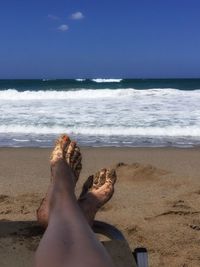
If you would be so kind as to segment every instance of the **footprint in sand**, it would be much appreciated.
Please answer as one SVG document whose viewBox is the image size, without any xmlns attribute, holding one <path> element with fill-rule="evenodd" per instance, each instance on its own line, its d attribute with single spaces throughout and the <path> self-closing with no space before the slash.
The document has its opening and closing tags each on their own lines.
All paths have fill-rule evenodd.
<svg viewBox="0 0 200 267">
<path fill-rule="evenodd" d="M 157 217 L 167 215 L 178 215 L 182 216 L 191 215 L 199 214 L 200 212 L 193 209 L 189 205 L 185 204 L 185 201 L 180 199 L 179 200 L 173 201 L 170 203 L 171 208 L 172 206 L 172 211 L 171 209 L 165 212 L 158 215 L 157 216 Z"/>
<path fill-rule="evenodd" d="M 186 210 L 185 209 L 187 210 L 192 208 L 191 207 L 185 204 L 184 200 L 177 200 L 179 201 L 175 201 L 172 203 L 172 207 L 175 208 L 182 209 Z"/>
<path fill-rule="evenodd" d="M 118 175 L 122 179 L 126 181 L 150 181 L 154 180 L 156 181 L 161 178 L 160 177 L 169 173 L 168 171 L 156 168 L 156 167 L 149 164 L 147 165 L 139 164 L 141 163 L 126 164 L 122 162 L 119 162 L 116 166 L 116 171 Z"/>
<path fill-rule="evenodd" d="M 169 205 L 170 203 L 170 208 L 168 210 L 156 215 L 152 217 L 148 217 L 144 218 L 147 220 L 151 220 L 164 216 L 177 216 L 175 215 L 182 216 L 194 216 L 198 214 L 200 214 L 200 211 L 197 211 L 191 208 L 190 206 L 186 205 L 184 200 L 178 200 L 170 202 L 166 205 Z"/>
</svg>

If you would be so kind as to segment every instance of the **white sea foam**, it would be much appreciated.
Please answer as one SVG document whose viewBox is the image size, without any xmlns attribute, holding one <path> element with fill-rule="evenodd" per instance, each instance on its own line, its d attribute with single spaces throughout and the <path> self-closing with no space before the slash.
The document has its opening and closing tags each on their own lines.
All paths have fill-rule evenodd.
<svg viewBox="0 0 200 267">
<path fill-rule="evenodd" d="M 99 83 L 107 83 L 105 82 L 112 83 L 120 82 L 124 79 L 108 79 L 99 78 L 95 79 L 92 79 L 92 81 Z"/>
<path fill-rule="evenodd" d="M 29 142 L 31 140 L 27 139 L 19 139 L 13 138 L 13 141 L 20 142 Z"/>
<path fill-rule="evenodd" d="M 105 98 L 112 98 L 120 96 L 126 96 L 130 94 L 131 93 L 132 95 L 132 89 L 120 90 L 122 89 L 114 90 L 109 89 L 97 90 L 89 90 L 81 89 L 83 90 L 65 91 L 57 91 L 53 90 L 43 91 L 26 91 L 20 92 L 14 89 L 10 89 L 6 90 L 0 91 L 0 100 L 10 100 L 14 101 L 23 100 L 55 100 L 76 99 L 84 99 Z"/>
<path fill-rule="evenodd" d="M 38 91 L 22 91 L 22 92 L 12 89 L 4 90 L 0 91 L 0 101 L 3 100 L 15 101 L 22 100 L 59 100 L 74 99 L 78 100 L 85 99 L 110 98 L 127 97 L 154 97 L 152 96 L 161 97 L 166 97 L 173 96 L 182 97 L 180 96 L 196 97 L 196 96 L 200 97 L 200 90 L 188 91 L 182 91 L 175 89 L 159 89 L 139 90 L 131 88 L 127 89 L 102 89 L 98 90 L 86 89 L 82 89 L 70 91 L 57 91 L 53 90 L 43 91 L 42 90 Z"/>
<path fill-rule="evenodd" d="M 12 125 L 8 126 L 0 126 L 0 133 L 16 133 L 21 134 L 19 133 L 32 134 L 57 134 L 65 132 L 69 134 L 81 135 L 94 136 L 134 136 L 147 136 L 151 137 L 155 136 L 160 137 L 200 137 L 200 127 L 193 126 L 183 127 L 137 127 L 138 128 L 130 127 L 88 127 L 82 128 L 84 127 L 78 128 L 79 127 L 73 128 L 75 127 L 68 128 L 63 126 L 61 127 L 56 126 L 52 127 L 36 126 L 21 126 Z M 26 142 L 30 140 L 17 139 L 12 139 L 15 141 Z"/>
<path fill-rule="evenodd" d="M 134 142 L 139 137 L 147 139 L 151 137 L 156 140 L 158 145 L 168 138 L 169 142 L 188 145 L 200 140 L 200 90 L 192 91 L 183 91 L 175 89 L 161 89 L 139 90 L 131 88 L 127 89 L 115 89 L 85 90 L 57 91 L 53 90 L 43 91 L 30 91 L 20 92 L 14 89 L 0 91 L 0 145 L 10 141 L 3 141 L 8 139 L 13 141 L 15 146 L 17 142 L 25 145 L 31 142 L 44 145 L 44 134 L 52 135 L 59 134 L 63 132 L 81 137 L 83 141 L 87 139 L 87 143 L 104 142 L 106 145 L 109 140 L 114 144 L 122 142 L 129 144 Z M 48 141 L 53 137 L 48 137 Z M 31 140 L 27 143 L 25 140 Z"/>
</svg>

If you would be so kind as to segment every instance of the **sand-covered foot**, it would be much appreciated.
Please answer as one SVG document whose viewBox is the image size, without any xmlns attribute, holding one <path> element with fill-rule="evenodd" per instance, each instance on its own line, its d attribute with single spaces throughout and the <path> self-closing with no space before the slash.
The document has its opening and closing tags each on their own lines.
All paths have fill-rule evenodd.
<svg viewBox="0 0 200 267">
<path fill-rule="evenodd" d="M 92 225 L 96 214 L 99 209 L 106 203 L 110 200 L 113 195 L 114 191 L 114 185 L 117 179 L 115 170 L 111 169 L 113 170 L 102 169 L 102 170 L 98 172 L 93 176 L 89 176 L 85 183 L 84 183 L 82 191 L 78 200 L 80 208 L 81 208 L 89 224 Z"/>
<path fill-rule="evenodd" d="M 51 171 L 52 175 L 52 180 L 45 197 L 42 201 L 37 211 L 37 219 L 41 226 L 46 227 L 47 227 L 48 223 L 49 211 L 50 202 L 53 189 L 53 179 L 60 173 L 62 176 L 63 168 L 65 168 L 64 171 L 69 171 L 72 173 L 73 181 L 74 185 L 75 185 L 79 177 L 80 172 L 82 168 L 81 159 L 82 161 L 82 159 L 79 147 L 76 144 L 76 142 L 71 141 L 69 137 L 66 135 L 61 135 L 57 140 L 56 142 L 50 158 Z"/>
<path fill-rule="evenodd" d="M 70 168 L 75 178 L 75 182 L 77 182 L 82 166 L 81 162 L 82 158 L 79 147 L 77 146 L 76 142 L 70 140 L 70 138 L 66 135 L 61 135 L 56 141 L 55 146 L 53 150 L 50 159 L 51 168 L 52 172 L 55 166 L 58 161 L 64 161 Z"/>
</svg>

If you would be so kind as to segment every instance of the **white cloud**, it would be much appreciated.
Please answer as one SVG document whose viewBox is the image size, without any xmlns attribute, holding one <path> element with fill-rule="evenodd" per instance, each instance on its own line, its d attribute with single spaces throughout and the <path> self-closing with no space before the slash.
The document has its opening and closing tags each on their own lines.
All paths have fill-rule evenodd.
<svg viewBox="0 0 200 267">
<path fill-rule="evenodd" d="M 83 13 L 78 11 L 79 12 L 76 12 L 71 15 L 71 19 L 75 20 L 79 20 L 84 18 L 84 17 Z"/>
<path fill-rule="evenodd" d="M 64 31 L 63 32 L 68 30 L 69 29 L 68 25 L 64 24 L 60 25 L 57 29 L 60 31 Z"/>
<path fill-rule="evenodd" d="M 50 14 L 48 14 L 48 18 L 54 20 L 58 20 L 61 19 L 57 16 Z"/>
</svg>

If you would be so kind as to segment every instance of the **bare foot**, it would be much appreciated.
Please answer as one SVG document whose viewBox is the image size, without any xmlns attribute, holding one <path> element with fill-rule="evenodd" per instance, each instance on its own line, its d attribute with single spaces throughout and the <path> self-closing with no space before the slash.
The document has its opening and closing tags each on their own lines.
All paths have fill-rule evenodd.
<svg viewBox="0 0 200 267">
<path fill-rule="evenodd" d="M 72 177 L 72 181 L 70 181 L 70 186 L 71 184 L 74 188 L 79 176 L 82 166 L 81 161 L 82 159 L 79 147 L 78 147 L 74 141 L 73 143 L 67 135 L 61 135 L 57 140 L 53 151 L 50 158 L 51 172 L 52 176 L 52 180 L 45 197 L 42 201 L 37 211 L 37 219 L 41 226 L 46 227 L 47 227 L 49 214 L 50 202 L 53 189 L 53 178 L 59 176 L 59 171 L 62 175 L 63 173 L 68 173 L 72 174 L 67 176 L 69 177 L 67 178 Z"/>
<path fill-rule="evenodd" d="M 115 170 L 111 169 L 113 170 L 102 169 L 102 170 L 96 173 L 95 176 L 89 176 L 85 183 L 84 183 L 82 191 L 78 200 L 79 205 L 83 212 L 89 224 L 92 226 L 95 216 L 98 210 L 107 202 L 108 202 L 113 195 L 114 191 L 114 185 L 117 179 Z"/>
<path fill-rule="evenodd" d="M 77 146 L 76 142 L 70 140 L 70 138 L 66 135 L 61 135 L 56 141 L 55 146 L 53 150 L 50 158 L 51 172 L 53 172 L 54 172 L 54 167 L 59 160 L 63 160 L 71 170 L 72 171 L 75 178 L 74 181 L 76 183 L 79 177 L 80 172 L 82 168 L 82 166 L 81 162 L 82 158 L 79 147 Z M 52 174 L 54 177 L 53 173 Z"/>
</svg>

